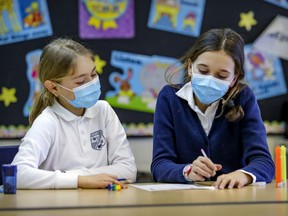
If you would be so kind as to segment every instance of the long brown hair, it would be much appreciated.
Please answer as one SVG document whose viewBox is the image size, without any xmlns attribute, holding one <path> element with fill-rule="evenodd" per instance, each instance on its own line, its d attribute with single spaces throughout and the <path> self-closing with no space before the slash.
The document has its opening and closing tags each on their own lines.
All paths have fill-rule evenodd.
<svg viewBox="0 0 288 216">
<path fill-rule="evenodd" d="M 75 41 L 68 39 L 59 38 L 53 41 L 49 44 L 45 46 L 41 55 L 39 65 L 39 79 L 43 86 L 45 81 L 49 80 L 57 82 L 62 78 L 68 75 L 74 69 L 76 60 L 80 56 L 90 56 L 93 60 L 93 53 L 81 44 Z M 32 124 L 39 114 L 48 106 L 52 106 L 55 100 L 55 96 L 44 87 L 39 96 L 36 99 L 33 105 L 29 118 L 29 123 Z"/>
<path fill-rule="evenodd" d="M 172 73 L 167 69 L 165 76 L 166 80 L 171 86 L 175 87 L 178 86 L 171 82 L 174 75 L 184 69 L 185 71 L 184 78 L 184 83 L 191 82 L 191 77 L 188 73 L 188 58 L 193 62 L 198 58 L 198 56 L 205 52 L 212 51 L 218 51 L 222 50 L 234 60 L 235 66 L 235 75 L 237 78 L 233 86 L 228 91 L 222 99 L 220 116 L 223 112 L 226 106 L 229 109 L 226 115 L 227 121 L 238 121 L 242 119 L 244 115 L 244 112 L 241 106 L 234 104 L 234 100 L 237 95 L 245 85 L 241 82 L 245 76 L 244 63 L 244 46 L 245 44 L 243 39 L 238 33 L 228 28 L 223 29 L 212 29 L 200 35 L 194 44 L 179 60 L 182 64 L 177 70 Z"/>
</svg>

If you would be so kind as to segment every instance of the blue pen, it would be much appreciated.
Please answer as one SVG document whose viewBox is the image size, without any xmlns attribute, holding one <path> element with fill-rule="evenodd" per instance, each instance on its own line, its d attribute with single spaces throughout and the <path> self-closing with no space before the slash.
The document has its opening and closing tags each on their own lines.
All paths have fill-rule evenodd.
<svg viewBox="0 0 288 216">
<path fill-rule="evenodd" d="M 131 183 L 133 182 L 129 179 L 125 178 L 117 178 L 117 181 L 120 181 L 126 183 Z"/>
</svg>

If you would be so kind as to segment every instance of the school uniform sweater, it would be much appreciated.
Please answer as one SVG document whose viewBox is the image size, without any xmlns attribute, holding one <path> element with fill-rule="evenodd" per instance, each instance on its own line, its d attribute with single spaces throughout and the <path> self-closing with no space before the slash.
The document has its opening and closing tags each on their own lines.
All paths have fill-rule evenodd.
<svg viewBox="0 0 288 216">
<path fill-rule="evenodd" d="M 252 90 L 247 86 L 239 93 L 234 101 L 235 105 L 241 105 L 245 113 L 244 118 L 237 122 L 229 122 L 225 117 L 227 110 L 219 117 L 214 120 L 208 135 L 207 136 L 198 117 L 196 111 L 192 110 L 187 101 L 175 95 L 178 89 L 166 85 L 159 93 L 154 117 L 153 158 L 151 166 L 151 172 L 155 181 L 160 182 L 187 182 L 183 175 L 183 169 L 185 165 L 190 164 L 199 156 L 201 156 L 201 148 L 204 149 L 207 155 L 214 163 L 222 165 L 222 170 L 218 171 L 216 175 L 210 179 L 215 180 L 219 175 L 229 173 L 239 169 L 252 174 L 256 177 L 256 181 L 262 181 L 271 182 L 274 176 L 275 168 L 267 145 L 265 128 L 262 121 L 258 105 Z M 219 115 L 221 111 L 219 105 L 215 116 Z"/>
</svg>

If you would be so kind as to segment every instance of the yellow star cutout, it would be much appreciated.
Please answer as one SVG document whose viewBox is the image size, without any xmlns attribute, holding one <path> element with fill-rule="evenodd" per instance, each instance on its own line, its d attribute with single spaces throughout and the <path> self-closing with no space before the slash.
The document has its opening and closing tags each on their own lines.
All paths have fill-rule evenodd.
<svg viewBox="0 0 288 216">
<path fill-rule="evenodd" d="M 94 61 L 94 62 L 96 66 L 96 72 L 100 74 L 104 73 L 103 72 L 103 67 L 107 66 L 106 65 L 106 61 L 101 59 L 98 55 L 96 55 Z"/>
<path fill-rule="evenodd" d="M 257 24 L 257 22 L 254 18 L 254 12 L 252 11 L 247 12 L 249 13 L 240 13 L 240 16 L 239 27 L 245 27 L 247 31 L 250 31 L 252 27 L 252 26 Z"/>
<path fill-rule="evenodd" d="M 17 102 L 17 98 L 15 97 L 16 89 L 14 88 L 9 89 L 5 87 L 2 87 L 2 94 L 0 96 L 0 101 L 3 101 L 5 106 L 7 107 L 11 104 L 9 103 Z"/>
</svg>

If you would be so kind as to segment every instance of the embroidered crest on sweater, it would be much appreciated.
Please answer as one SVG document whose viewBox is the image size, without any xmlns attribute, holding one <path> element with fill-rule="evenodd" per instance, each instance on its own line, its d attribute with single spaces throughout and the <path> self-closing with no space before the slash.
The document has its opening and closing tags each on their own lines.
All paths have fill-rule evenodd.
<svg viewBox="0 0 288 216">
<path fill-rule="evenodd" d="M 102 148 L 106 143 L 106 139 L 103 134 L 103 131 L 101 130 L 97 130 L 99 131 L 96 131 L 90 134 L 90 139 L 92 148 L 96 150 L 101 150 Z"/>
</svg>

